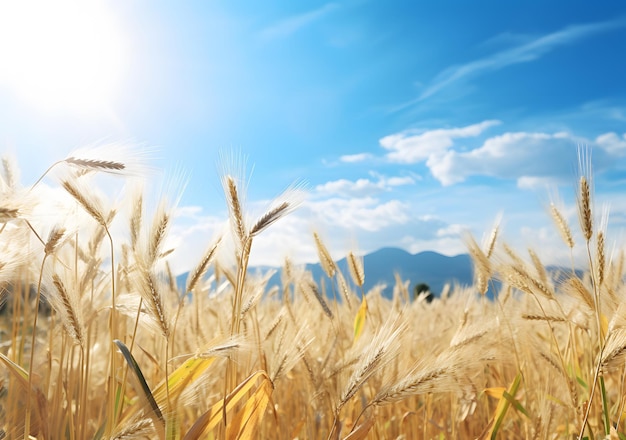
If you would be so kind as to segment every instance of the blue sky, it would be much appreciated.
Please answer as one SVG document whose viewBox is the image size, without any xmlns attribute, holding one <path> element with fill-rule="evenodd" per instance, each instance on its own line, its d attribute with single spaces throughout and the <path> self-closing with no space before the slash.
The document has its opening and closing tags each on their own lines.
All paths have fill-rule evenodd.
<svg viewBox="0 0 626 440">
<path fill-rule="evenodd" d="M 578 225 L 573 200 L 579 144 L 593 148 L 597 211 L 610 202 L 612 236 L 618 241 L 626 221 L 626 79 L 626 6 L 621 2 L 517 2 L 329 2 L 241 1 L 185 2 L 94 2 L 95 7 L 65 0 L 49 11 L 42 2 L 23 2 L 29 7 L 0 6 L 0 54 L 6 62 L 0 77 L 0 143 L 17 157 L 25 184 L 36 179 L 50 163 L 87 144 L 123 141 L 158 149 L 150 163 L 167 174 L 183 170 L 189 176 L 172 241 L 178 248 L 174 262 L 179 271 L 194 263 L 227 216 L 219 181 L 220 152 L 236 151 L 247 157 L 251 173 L 247 199 L 251 212 L 258 212 L 294 181 L 305 181 L 307 196 L 301 208 L 260 236 L 253 250 L 252 263 L 279 264 L 287 253 L 296 261 L 316 260 L 312 231 L 317 230 L 337 258 L 354 248 L 365 253 L 384 246 L 399 246 L 412 252 L 434 250 L 450 255 L 464 252 L 462 231 L 472 231 L 479 239 L 502 213 L 503 238 L 521 251 L 530 246 L 551 263 L 568 254 L 545 208 L 556 197 L 573 227 Z"/>
</svg>

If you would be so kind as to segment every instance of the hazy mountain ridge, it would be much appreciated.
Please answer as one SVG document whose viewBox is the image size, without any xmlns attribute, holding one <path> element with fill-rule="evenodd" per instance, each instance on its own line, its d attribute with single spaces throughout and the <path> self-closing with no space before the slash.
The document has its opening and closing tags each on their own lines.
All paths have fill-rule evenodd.
<svg viewBox="0 0 626 440">
<path fill-rule="evenodd" d="M 399 274 L 402 280 L 410 282 L 409 288 L 411 292 L 415 285 L 421 283 L 427 283 L 435 295 L 439 294 L 446 283 L 457 283 L 461 285 L 471 285 L 473 278 L 472 265 L 468 253 L 450 257 L 431 251 L 426 251 L 415 254 L 411 254 L 399 248 L 383 248 L 363 256 L 365 278 L 364 291 L 368 291 L 377 285 L 382 283 L 387 286 L 384 292 L 385 296 L 391 296 L 395 282 L 395 273 Z M 306 268 L 311 271 L 316 281 L 327 278 L 319 264 L 309 264 Z M 351 282 L 346 257 L 336 262 L 338 266 L 347 278 Z"/>
<path fill-rule="evenodd" d="M 366 292 L 381 283 L 387 286 L 384 292 L 385 296 L 391 296 L 395 282 L 394 274 L 397 272 L 404 281 L 409 280 L 410 284 L 409 288 L 411 292 L 417 283 L 427 283 L 435 295 L 439 295 L 446 283 L 456 283 L 467 286 L 472 284 L 473 278 L 472 264 L 469 254 L 463 254 L 450 257 L 431 251 L 426 251 L 415 254 L 411 254 L 403 249 L 387 247 L 363 256 L 365 279 L 364 288 Z M 306 264 L 305 268 L 312 273 L 315 281 L 319 284 L 323 279 L 327 286 L 330 281 L 319 264 Z M 251 274 L 257 271 L 264 272 L 271 269 L 278 269 L 276 274 L 270 278 L 269 286 L 280 285 L 280 278 L 281 268 L 259 267 L 250 267 Z M 336 262 L 348 282 L 352 283 L 349 273 L 346 257 Z M 177 284 L 184 288 L 188 273 L 177 276 Z"/>
</svg>

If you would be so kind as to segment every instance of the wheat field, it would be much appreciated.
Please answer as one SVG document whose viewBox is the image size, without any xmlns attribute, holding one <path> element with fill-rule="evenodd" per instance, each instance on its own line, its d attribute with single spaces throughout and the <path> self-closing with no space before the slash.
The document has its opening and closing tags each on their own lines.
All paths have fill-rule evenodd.
<svg viewBox="0 0 626 440">
<path fill-rule="evenodd" d="M 474 439 L 501 438 L 520 439 L 625 438 L 626 318 L 623 251 L 606 252 L 606 216 L 595 211 L 589 151 L 582 150 L 577 202 L 580 225 L 569 225 L 560 208 L 552 204 L 550 213 L 567 249 L 583 248 L 588 256 L 586 268 L 574 267 L 573 260 L 563 261 L 558 271 L 550 271 L 533 250 L 514 250 L 501 241 L 497 225 L 483 244 L 468 236 L 466 245 L 474 263 L 475 281 L 473 286 L 451 286 L 431 302 L 412 296 L 407 281 L 398 278 L 390 300 L 379 289 L 363 292 L 366 273 L 359 255 L 348 253 L 349 272 L 344 274 L 332 259 L 320 234 L 301 238 L 316 243 L 325 279 L 315 279 L 301 267 L 285 261 L 279 287 L 268 287 L 269 274 L 252 274 L 246 269 L 255 238 L 269 228 L 280 228 L 280 219 L 298 207 L 294 189 L 282 194 L 256 221 L 248 221 L 245 203 L 245 181 L 226 172 L 222 177 L 230 224 L 229 236 L 207 237 L 207 249 L 181 289 L 169 268 L 168 259 L 177 250 L 164 247 L 176 206 L 165 197 L 151 210 L 141 191 L 127 191 L 114 202 L 101 195 L 93 176 L 114 173 L 118 179 L 135 179 L 130 164 L 105 157 L 73 155 L 53 165 L 44 179 L 25 186 L 18 180 L 18 167 L 9 159 L 2 160 L 0 219 L 0 279 L 3 306 L 0 321 L 0 438 L 15 439 L 202 439 L 269 438 L 292 439 Z M 40 208 L 49 206 L 49 186 L 68 197 L 54 225 Z M 227 240 L 233 243 L 230 262 L 220 260 L 218 252 Z M 581 242 L 574 242 L 573 228 L 580 228 Z M 495 291 L 493 300 L 485 295 L 489 288 Z"/>
</svg>

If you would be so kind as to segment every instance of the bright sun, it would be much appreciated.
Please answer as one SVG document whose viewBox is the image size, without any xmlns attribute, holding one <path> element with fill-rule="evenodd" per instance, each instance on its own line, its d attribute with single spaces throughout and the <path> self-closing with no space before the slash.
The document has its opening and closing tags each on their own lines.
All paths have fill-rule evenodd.
<svg viewBox="0 0 626 440">
<path fill-rule="evenodd" d="M 126 55 L 126 46 L 116 21 L 104 2 L 72 0 L 52 1 L 4 1 L 0 2 L 0 59 L 2 63 L 0 70 L 0 88 L 7 87 L 19 97 L 47 110 L 69 109 L 82 112 L 102 109 L 110 104 L 122 73 Z"/>
</svg>

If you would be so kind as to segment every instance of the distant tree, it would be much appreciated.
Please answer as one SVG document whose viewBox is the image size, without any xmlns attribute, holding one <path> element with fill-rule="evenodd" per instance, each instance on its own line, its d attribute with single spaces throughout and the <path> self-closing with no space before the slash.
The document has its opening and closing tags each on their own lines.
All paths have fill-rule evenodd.
<svg viewBox="0 0 626 440">
<path fill-rule="evenodd" d="M 426 300 L 429 304 L 434 298 L 434 296 L 429 287 L 428 284 L 424 283 L 418 283 L 414 288 L 414 298 L 417 299 L 420 294 L 425 293 L 426 293 Z"/>
</svg>

